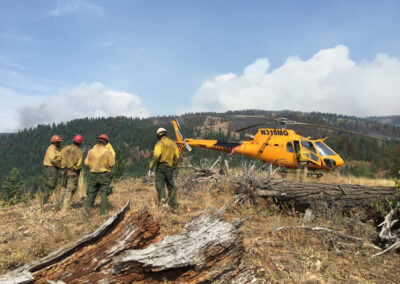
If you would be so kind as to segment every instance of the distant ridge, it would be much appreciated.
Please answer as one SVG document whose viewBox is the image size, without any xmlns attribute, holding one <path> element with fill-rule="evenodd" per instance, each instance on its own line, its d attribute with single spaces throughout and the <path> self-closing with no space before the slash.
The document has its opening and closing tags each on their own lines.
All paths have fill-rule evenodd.
<svg viewBox="0 0 400 284">
<path fill-rule="evenodd" d="M 388 124 L 395 126 L 400 126 L 400 115 L 393 115 L 391 116 L 372 116 L 367 118 L 367 120 L 373 121 L 377 121 L 381 123 Z"/>
</svg>

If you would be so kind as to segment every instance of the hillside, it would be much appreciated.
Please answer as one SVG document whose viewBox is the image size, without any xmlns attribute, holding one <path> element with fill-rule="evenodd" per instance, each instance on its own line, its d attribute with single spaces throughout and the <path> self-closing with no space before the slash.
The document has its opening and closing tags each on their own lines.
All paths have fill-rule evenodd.
<svg viewBox="0 0 400 284">
<path fill-rule="evenodd" d="M 381 123 L 388 124 L 395 126 L 400 126 L 400 115 L 395 115 L 391 116 L 385 116 L 375 117 L 377 116 L 372 117 L 368 117 L 367 120 L 372 121 L 376 121 Z"/>
<path fill-rule="evenodd" d="M 90 118 L 75 120 L 66 123 L 47 125 L 39 125 L 33 128 L 21 130 L 16 134 L 0 135 L 0 181 L 4 180 L 12 168 L 16 167 L 21 173 L 24 182 L 28 190 L 35 192 L 40 184 L 42 161 L 44 153 L 49 144 L 50 137 L 54 134 L 60 134 L 64 140 L 64 145 L 68 145 L 74 135 L 78 133 L 83 134 L 85 140 L 83 148 L 85 152 L 96 143 L 96 137 L 101 133 L 107 133 L 113 146 L 117 152 L 119 162 L 125 165 L 125 175 L 133 177 L 140 177 L 146 173 L 152 150 L 156 141 L 155 132 L 158 127 L 165 127 L 172 134 L 171 116 L 163 116 L 144 119 L 122 117 L 106 118 Z M 262 120 L 256 118 L 241 118 L 233 115 L 240 114 L 272 115 L 299 121 L 333 126 L 377 136 L 386 137 L 400 137 L 400 127 L 392 126 L 361 118 L 322 113 L 309 113 L 286 111 L 273 112 L 249 110 L 248 111 L 217 113 L 202 113 L 186 114 L 178 117 L 184 133 L 186 137 L 207 138 L 229 141 L 244 139 L 244 133 L 238 134 L 233 130 L 254 123 L 258 123 Z M 293 127 L 302 135 L 314 137 L 320 137 L 329 136 L 327 143 L 347 161 L 364 161 L 352 163 L 341 169 L 342 173 L 371 177 L 378 173 L 387 177 L 396 175 L 400 167 L 400 147 L 398 141 L 379 141 L 321 129 L 311 128 Z M 221 153 L 199 149 L 195 149 L 190 153 L 184 153 L 185 157 L 197 163 L 203 158 L 215 158 Z M 242 157 L 233 156 L 230 161 L 231 166 L 240 165 Z M 247 132 L 255 132 L 256 128 Z M 227 154 L 223 154 L 223 158 L 227 158 Z M 274 128 L 274 123 L 268 125 Z"/>
</svg>

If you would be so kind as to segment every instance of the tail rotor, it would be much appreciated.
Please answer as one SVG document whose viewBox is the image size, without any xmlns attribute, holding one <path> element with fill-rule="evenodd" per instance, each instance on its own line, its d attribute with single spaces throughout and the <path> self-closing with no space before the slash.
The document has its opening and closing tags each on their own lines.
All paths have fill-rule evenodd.
<svg viewBox="0 0 400 284">
<path fill-rule="evenodd" d="M 189 152 L 193 150 L 192 149 L 188 143 L 186 141 L 181 130 L 179 123 L 177 120 L 173 120 L 173 124 L 177 141 L 177 142 L 179 145 L 180 146 L 179 149 L 182 154 L 183 151 L 185 147 Z M 182 144 L 182 148 L 181 146 Z"/>
</svg>

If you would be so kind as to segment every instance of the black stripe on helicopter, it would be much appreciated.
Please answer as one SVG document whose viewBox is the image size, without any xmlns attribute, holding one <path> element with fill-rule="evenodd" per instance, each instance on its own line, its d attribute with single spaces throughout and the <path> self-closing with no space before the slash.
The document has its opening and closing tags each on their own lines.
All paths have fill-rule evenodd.
<svg viewBox="0 0 400 284">
<path fill-rule="evenodd" d="M 214 144 L 213 147 L 216 150 L 223 151 L 229 153 L 233 150 L 232 149 L 236 147 L 242 145 L 239 143 L 230 142 L 226 142 L 216 141 L 218 142 Z"/>
</svg>

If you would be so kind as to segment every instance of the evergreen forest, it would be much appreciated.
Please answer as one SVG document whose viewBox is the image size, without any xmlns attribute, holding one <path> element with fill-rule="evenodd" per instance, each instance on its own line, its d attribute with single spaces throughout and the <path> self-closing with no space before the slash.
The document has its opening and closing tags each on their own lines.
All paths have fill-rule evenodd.
<svg viewBox="0 0 400 284">
<path fill-rule="evenodd" d="M 275 111 L 248 110 L 222 113 L 190 113 L 176 117 L 170 116 L 162 116 L 143 119 L 126 117 L 90 118 L 78 119 L 64 123 L 48 125 L 38 125 L 32 128 L 21 130 L 17 133 L 0 134 L 0 183 L 2 187 L 0 193 L 10 199 L 16 198 L 16 194 L 5 195 L 6 187 L 10 189 L 10 180 L 17 179 L 16 184 L 26 192 L 34 193 L 41 183 L 43 156 L 50 143 L 51 136 L 58 133 L 63 139 L 63 146 L 69 145 L 76 134 L 82 134 L 84 138 L 83 148 L 85 158 L 87 152 L 97 141 L 97 136 L 102 133 L 106 133 L 110 138 L 110 142 L 116 151 L 118 164 L 116 176 L 140 177 L 146 174 L 154 145 L 157 141 L 155 132 L 160 126 L 167 129 L 171 138 L 175 139 L 171 121 L 177 117 L 185 137 L 236 141 L 243 140 L 245 132 L 235 133 L 235 129 L 266 121 L 260 118 L 243 118 L 235 115 L 261 115 L 287 118 L 296 121 L 326 125 L 359 132 L 384 138 L 384 140 L 373 139 L 319 128 L 292 127 L 297 133 L 314 138 L 330 137 L 325 142 L 345 159 L 345 166 L 339 170 L 344 174 L 371 177 L 378 175 L 389 178 L 398 178 L 400 167 L 400 129 L 398 116 L 383 118 L 376 117 L 362 118 L 325 113 L 310 113 L 287 111 Z M 191 152 L 185 152 L 183 156 L 194 164 L 200 163 L 203 158 L 215 159 L 219 156 L 228 159 L 227 154 L 214 151 L 199 149 L 195 149 Z M 243 157 L 233 156 L 229 157 L 231 166 L 239 166 L 243 161 Z M 257 128 L 245 131 L 254 134 Z M 276 125 L 269 123 L 264 127 L 275 127 Z"/>
</svg>

